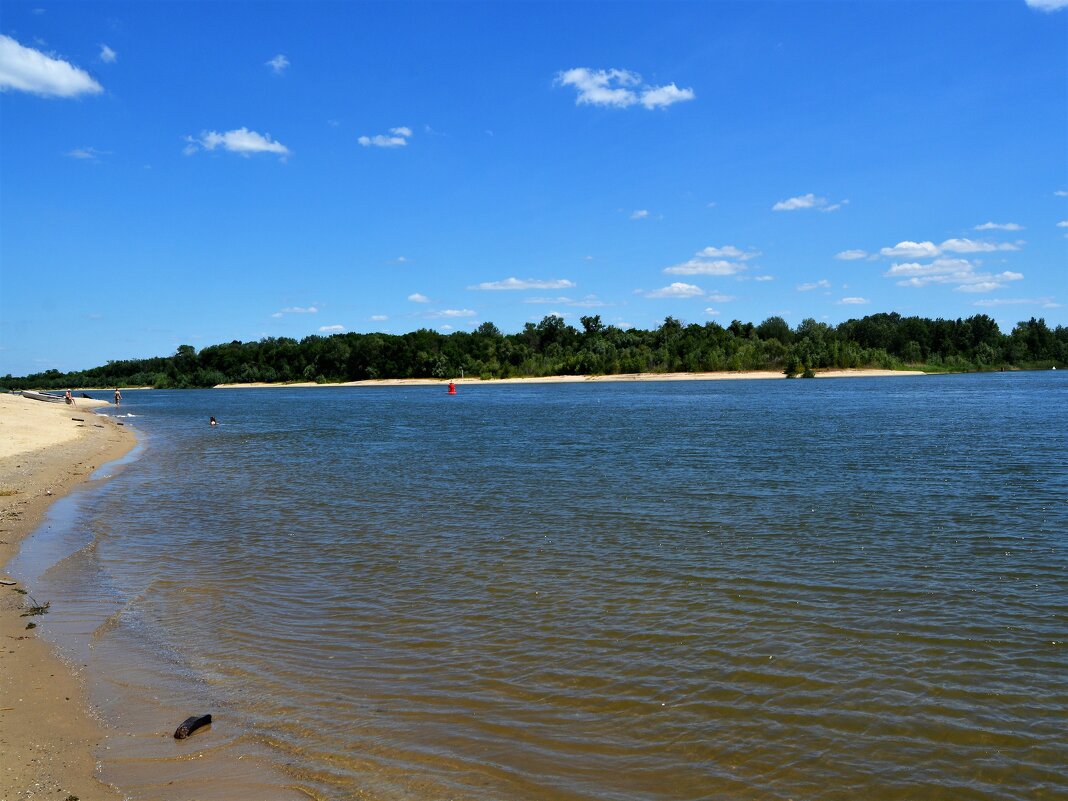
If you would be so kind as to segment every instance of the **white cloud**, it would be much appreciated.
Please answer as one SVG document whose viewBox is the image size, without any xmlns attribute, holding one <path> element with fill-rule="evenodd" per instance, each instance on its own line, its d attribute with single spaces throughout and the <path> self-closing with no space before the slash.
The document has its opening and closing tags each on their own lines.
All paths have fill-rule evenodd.
<svg viewBox="0 0 1068 801">
<path fill-rule="evenodd" d="M 814 194 L 810 193 L 805 195 L 795 197 L 775 203 L 772 208 L 776 211 L 789 211 L 812 208 L 816 206 L 818 202 L 826 202 L 825 198 L 817 198 Z"/>
<path fill-rule="evenodd" d="M 591 294 L 581 299 L 574 299 L 566 296 L 548 297 L 533 297 L 525 298 L 523 302 L 529 304 L 539 304 L 564 305 L 582 308 L 596 308 L 608 305 L 596 296 Z"/>
<path fill-rule="evenodd" d="M 883 256 L 891 257 L 910 258 L 933 258 L 940 255 L 940 249 L 932 242 L 928 241 L 920 242 L 916 242 L 905 240 L 892 247 L 883 247 L 880 252 Z"/>
<path fill-rule="evenodd" d="M 1015 251 L 1020 249 L 1017 245 L 1010 243 L 993 243 L 976 241 L 965 238 L 955 238 L 944 241 L 941 245 L 941 249 L 946 252 L 967 253 L 972 253 L 1002 251 Z"/>
<path fill-rule="evenodd" d="M 1055 190 L 1053 195 L 1060 197 L 1068 197 L 1068 190 Z"/>
<path fill-rule="evenodd" d="M 705 260 L 698 258 L 693 258 L 684 263 L 665 268 L 663 273 L 674 275 L 702 275 L 725 276 L 734 275 L 746 269 L 745 264 L 723 260 Z"/>
<path fill-rule="evenodd" d="M 321 332 L 327 332 L 336 333 L 345 331 L 345 326 L 341 325 L 328 325 L 326 326 L 320 326 L 318 330 Z"/>
<path fill-rule="evenodd" d="M 691 88 L 679 89 L 674 83 L 662 86 L 647 89 L 641 93 L 641 103 L 646 109 L 665 108 L 679 102 L 683 102 L 695 99 L 695 93 Z"/>
<path fill-rule="evenodd" d="M 1061 308 L 1062 304 L 1054 302 L 1053 297 L 1043 297 L 1041 298 L 983 299 L 976 301 L 973 305 L 981 307 L 992 307 L 1012 305 L 1033 305 L 1051 309 Z"/>
<path fill-rule="evenodd" d="M 1059 227 L 1063 228 L 1068 227 L 1068 220 L 1064 220 L 1066 221 L 1061 221 L 1056 224 L 1058 228 Z"/>
<path fill-rule="evenodd" d="M 698 252 L 697 256 L 705 258 L 715 258 L 736 259 L 744 261 L 754 258 L 762 254 L 758 251 L 744 252 L 740 249 L 732 245 L 728 245 L 721 247 L 709 246 Z"/>
<path fill-rule="evenodd" d="M 290 62 L 284 54 L 279 54 L 266 62 L 265 65 L 271 67 L 275 75 L 280 75 L 290 66 Z"/>
<path fill-rule="evenodd" d="M 1068 7 L 1068 0 L 1026 0 L 1027 6 L 1046 12 L 1053 12 Z"/>
<path fill-rule="evenodd" d="M 211 151 L 219 147 L 227 151 L 239 154 L 246 157 L 258 153 L 274 153 L 286 158 L 290 153 L 289 149 L 279 142 L 271 139 L 270 134 L 263 135 L 244 127 L 222 133 L 211 131 L 202 132 L 198 138 L 186 136 L 187 145 L 183 152 L 190 156 L 200 148 Z"/>
<path fill-rule="evenodd" d="M 867 258 L 868 254 L 866 251 L 858 249 L 852 249 L 840 252 L 834 256 L 835 258 L 841 260 L 857 260 Z"/>
<path fill-rule="evenodd" d="M 117 53 L 106 44 L 100 44 L 101 48 L 99 58 L 106 63 L 114 63 L 117 59 Z"/>
<path fill-rule="evenodd" d="M 373 321 L 378 322 L 385 321 L 389 319 L 388 315 L 377 314 L 379 315 L 373 315 L 369 318 Z"/>
<path fill-rule="evenodd" d="M 575 282 L 565 279 L 552 279 L 548 280 L 530 279 L 519 279 L 511 277 L 500 281 L 484 282 L 467 288 L 471 290 L 517 290 L 540 289 L 563 289 L 575 287 Z"/>
<path fill-rule="evenodd" d="M 920 259 L 925 258 L 934 258 L 946 253 L 978 253 L 1004 251 L 1019 251 L 1022 240 L 1012 243 L 995 243 L 973 240 L 965 238 L 950 238 L 937 245 L 930 241 L 916 242 L 909 240 L 903 241 L 892 247 L 885 247 L 880 250 L 881 255 L 888 257 Z"/>
<path fill-rule="evenodd" d="M 361 146 L 368 147 L 373 146 L 383 148 L 393 148 L 406 146 L 412 135 L 412 130 L 408 127 L 404 126 L 400 126 L 389 129 L 389 135 L 362 136 L 358 137 L 357 141 Z"/>
<path fill-rule="evenodd" d="M 649 298 L 690 298 L 703 296 L 704 292 L 700 287 L 690 284 L 678 282 L 674 282 L 668 286 L 646 293 L 645 296 Z"/>
<path fill-rule="evenodd" d="M 419 303 L 429 303 L 430 299 L 426 296 L 420 293 L 413 293 L 408 296 L 407 299 L 412 302 Z"/>
<path fill-rule="evenodd" d="M 279 318 L 287 314 L 317 314 L 319 310 L 315 305 L 307 307 L 286 307 L 279 311 L 272 314 L 272 317 Z"/>
<path fill-rule="evenodd" d="M 704 313 L 709 316 L 718 316 L 722 313 L 720 311 L 710 307 L 704 310 Z"/>
<path fill-rule="evenodd" d="M 820 288 L 830 288 L 831 286 L 830 282 L 826 279 L 822 279 L 817 282 L 805 283 L 795 286 L 797 291 L 809 291 Z"/>
<path fill-rule="evenodd" d="M 555 84 L 573 87 L 577 92 L 576 105 L 590 105 L 621 108 L 626 108 L 641 103 L 646 109 L 665 108 L 676 103 L 695 99 L 695 92 L 690 88 L 680 89 L 673 83 L 661 86 L 644 85 L 638 73 L 622 69 L 594 70 L 587 68 L 574 68 L 557 73 Z"/>
<path fill-rule="evenodd" d="M 774 280 L 774 276 L 770 275 L 759 275 L 753 277 L 753 280 L 759 282 L 765 282 Z"/>
<path fill-rule="evenodd" d="M 860 305 L 869 304 L 870 300 L 860 297 L 846 297 L 841 299 L 838 303 L 842 305 Z"/>
<path fill-rule="evenodd" d="M 708 301 L 719 303 L 731 302 L 736 299 L 734 296 L 718 293 L 710 293 L 705 296 Z"/>
<path fill-rule="evenodd" d="M 916 262 L 904 263 L 894 263 L 884 276 L 902 279 L 897 282 L 899 286 L 924 287 L 932 284 L 943 285 L 956 285 L 959 291 L 987 291 L 1004 287 L 1007 282 L 1023 280 L 1023 273 L 1008 271 L 996 274 L 976 272 L 974 263 L 966 259 L 958 258 L 940 258 L 926 264 Z M 983 289 L 973 290 L 964 287 L 984 285 Z"/>
<path fill-rule="evenodd" d="M 433 317 L 456 318 L 471 317 L 478 316 L 476 311 L 468 309 L 445 309 L 430 313 Z"/>
<path fill-rule="evenodd" d="M 0 35 L 0 92 L 10 90 L 23 91 L 46 97 L 74 97 L 84 94 L 99 94 L 104 88 L 86 72 L 63 60 L 49 56 L 37 50 L 25 47 L 9 36 Z"/>
<path fill-rule="evenodd" d="M 637 220 L 644 219 L 648 218 L 649 214 L 648 210 L 642 209 L 633 211 L 630 215 L 630 220 Z"/>
<path fill-rule="evenodd" d="M 993 230 L 1018 231 L 1023 229 L 1023 226 L 1016 223 L 1001 223 L 988 222 L 974 226 L 974 230 L 978 231 Z"/>
<path fill-rule="evenodd" d="M 66 153 L 68 157 L 81 160 L 97 160 L 99 156 L 108 154 L 107 152 L 98 150 L 92 147 L 85 147 L 83 148 L 76 148 Z"/>
</svg>

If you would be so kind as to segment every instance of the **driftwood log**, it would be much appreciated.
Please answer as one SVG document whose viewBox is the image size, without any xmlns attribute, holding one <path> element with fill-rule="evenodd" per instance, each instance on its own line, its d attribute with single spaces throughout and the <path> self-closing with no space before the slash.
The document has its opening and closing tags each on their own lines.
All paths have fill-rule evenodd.
<svg viewBox="0 0 1068 801">
<path fill-rule="evenodd" d="M 188 737 L 204 726 L 211 724 L 212 718 L 210 714 L 201 716 L 193 716 L 186 719 L 176 730 L 174 734 L 174 739 L 184 739 Z"/>
</svg>

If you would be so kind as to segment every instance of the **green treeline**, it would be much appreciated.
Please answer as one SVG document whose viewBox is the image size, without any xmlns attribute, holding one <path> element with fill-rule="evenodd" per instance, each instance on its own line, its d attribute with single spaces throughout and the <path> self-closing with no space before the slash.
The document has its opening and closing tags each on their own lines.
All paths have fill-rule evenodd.
<svg viewBox="0 0 1068 801">
<path fill-rule="evenodd" d="M 384 378 L 452 378 L 464 374 L 485 379 L 580 374 L 777 370 L 791 375 L 822 368 L 920 368 L 932 371 L 961 371 L 1062 366 L 1068 363 L 1068 327 L 1049 328 L 1042 318 L 1021 322 L 1006 336 L 986 314 L 955 320 L 903 317 L 895 313 L 881 313 L 831 326 L 808 318 L 793 329 L 780 317 L 772 317 L 757 325 L 735 321 L 725 328 L 715 322 L 685 325 L 670 316 L 655 330 L 622 329 L 603 324 L 599 316 L 581 317 L 581 330 L 552 315 L 537 324 L 529 323 L 519 333 L 504 335 L 488 321 L 471 332 L 440 333 L 426 328 L 400 335 L 350 333 L 302 338 L 266 338 L 256 342 L 231 342 L 197 350 L 182 344 L 173 356 L 115 361 L 80 372 L 64 373 L 54 370 L 22 377 L 3 376 L 0 385 L 4 389 L 131 386 L 166 388 L 208 387 L 231 382 L 334 382 Z"/>
</svg>

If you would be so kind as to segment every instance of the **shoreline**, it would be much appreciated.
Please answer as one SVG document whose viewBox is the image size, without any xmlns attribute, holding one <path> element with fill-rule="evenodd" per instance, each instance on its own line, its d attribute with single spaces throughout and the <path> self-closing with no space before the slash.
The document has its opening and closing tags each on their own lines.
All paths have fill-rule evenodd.
<svg viewBox="0 0 1068 801">
<path fill-rule="evenodd" d="M 21 618 L 28 596 L 14 590 L 33 592 L 33 587 L 0 585 L 0 704 L 1 799 L 77 796 L 82 801 L 114 801 L 124 796 L 96 779 L 95 747 L 103 738 L 103 725 L 91 715 L 81 677 L 73 667 L 65 664 L 50 644 L 25 627 L 31 618 Z M 41 525 L 52 503 L 85 483 L 95 469 L 128 453 L 137 442 L 133 432 L 87 410 L 108 405 L 105 401 L 90 403 L 82 399 L 73 408 L 63 404 L 51 404 L 0 394 L 0 579 L 11 580 L 4 571 L 27 537 Z"/>
<path fill-rule="evenodd" d="M 673 373 L 638 373 L 603 375 L 576 375 L 510 378 L 485 380 L 475 377 L 455 378 L 451 381 L 457 385 L 537 384 L 550 383 L 693 381 L 738 380 L 762 380 L 787 379 L 781 371 L 749 371 L 723 372 Z M 399 379 L 372 379 L 357 381 L 319 384 L 314 382 L 270 383 L 264 382 L 228 383 L 216 385 L 213 389 L 345 387 L 434 386 L 449 384 L 450 379 L 422 378 L 403 378 Z M 928 375 L 922 371 L 857 368 L 816 371 L 815 378 L 839 378 L 913 376 Z"/>
</svg>

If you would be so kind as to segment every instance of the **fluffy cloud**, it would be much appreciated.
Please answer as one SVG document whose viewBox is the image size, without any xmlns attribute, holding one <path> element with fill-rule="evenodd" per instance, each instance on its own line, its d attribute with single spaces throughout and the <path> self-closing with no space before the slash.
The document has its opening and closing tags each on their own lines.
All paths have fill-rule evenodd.
<svg viewBox="0 0 1068 801">
<path fill-rule="evenodd" d="M 101 48 L 99 58 L 106 63 L 114 63 L 117 59 L 117 54 L 115 51 L 105 44 L 101 44 Z"/>
<path fill-rule="evenodd" d="M 1027 6 L 1046 12 L 1053 12 L 1068 7 L 1068 0 L 1026 0 Z"/>
<path fill-rule="evenodd" d="M 199 137 L 186 136 L 185 155 L 191 155 L 201 148 L 208 151 L 212 151 L 218 148 L 247 157 L 259 153 L 272 153 L 285 157 L 290 154 L 289 149 L 281 143 L 271 139 L 270 134 L 263 135 L 244 127 L 222 133 L 211 131 L 202 132 Z"/>
<path fill-rule="evenodd" d="M 411 293 L 407 298 L 409 301 L 417 303 L 429 303 L 430 299 L 426 296 L 420 293 Z"/>
<path fill-rule="evenodd" d="M 988 222 L 974 226 L 974 230 L 978 231 L 993 230 L 1018 231 L 1023 229 L 1023 226 L 1016 223 L 1001 223 Z"/>
<path fill-rule="evenodd" d="M 474 317 L 478 315 L 476 311 L 468 309 L 443 309 L 431 313 L 431 317 L 452 318 Z"/>
<path fill-rule="evenodd" d="M 389 135 L 362 136 L 358 137 L 357 141 L 361 146 L 368 147 L 393 148 L 406 146 L 412 135 L 412 130 L 404 125 L 389 129 Z"/>
<path fill-rule="evenodd" d="M 388 315 L 377 314 L 379 315 L 373 315 L 370 317 L 371 321 L 380 322 L 385 321 L 389 319 Z"/>
<path fill-rule="evenodd" d="M 695 99 L 695 92 L 690 88 L 679 89 L 675 83 L 658 86 L 644 85 L 640 74 L 627 70 L 616 69 L 604 70 L 592 70 L 588 68 L 574 68 L 557 74 L 555 81 L 557 85 L 571 86 L 577 91 L 576 105 L 589 105 L 624 108 L 640 104 L 647 109 L 665 108 L 676 103 Z"/>
<path fill-rule="evenodd" d="M 899 258 L 933 258 L 940 255 L 941 250 L 931 241 L 916 242 L 905 240 L 892 247 L 883 247 L 880 252 L 883 256 Z"/>
<path fill-rule="evenodd" d="M 563 289 L 575 287 L 574 282 L 566 279 L 552 279 L 548 280 L 528 279 L 519 279 L 512 277 L 503 280 L 491 282 L 484 282 L 467 288 L 475 290 L 496 290 Z"/>
<path fill-rule="evenodd" d="M 822 288 L 830 288 L 831 284 L 827 279 L 822 279 L 815 282 L 801 284 L 796 286 L 796 290 L 801 292 Z"/>
<path fill-rule="evenodd" d="M 813 193 L 803 195 L 786 199 L 773 204 L 772 211 L 793 211 L 811 209 L 816 209 L 826 212 L 836 211 L 850 201 L 844 200 L 830 205 L 825 197 L 816 197 Z"/>
<path fill-rule="evenodd" d="M 857 260 L 867 258 L 868 254 L 866 251 L 858 249 L 852 249 L 840 252 L 834 256 L 835 258 L 841 260 Z"/>
<path fill-rule="evenodd" d="M 26 92 L 46 97 L 58 97 L 69 98 L 84 94 L 99 94 L 104 88 L 86 72 L 63 60 L 48 56 L 37 50 L 25 47 L 9 36 L 0 35 L 0 91 L 14 90 Z"/>
<path fill-rule="evenodd" d="M 754 258 L 760 255 L 760 251 L 753 251 L 745 252 L 738 248 L 732 245 L 727 245 L 722 247 L 709 246 L 698 252 L 697 256 L 703 258 L 713 258 L 736 259 L 744 261 Z"/>
<path fill-rule="evenodd" d="M 695 99 L 695 94 L 691 88 L 679 89 L 674 83 L 663 86 L 645 89 L 641 95 L 641 103 L 646 109 L 665 108 L 676 103 Z"/>
<path fill-rule="evenodd" d="M 747 269 L 747 265 L 740 263 L 760 255 L 757 251 L 745 252 L 731 244 L 721 247 L 707 247 L 696 253 L 694 257 L 683 263 L 665 268 L 663 272 L 670 275 L 703 275 L 724 276 L 735 275 Z"/>
<path fill-rule="evenodd" d="M 945 253 L 978 253 L 1002 251 L 1019 251 L 1019 243 L 993 243 L 973 240 L 965 238 L 948 239 L 937 245 L 930 241 L 916 242 L 905 240 L 892 247 L 885 247 L 879 252 L 886 257 L 919 259 L 924 258 L 935 258 Z"/>
<path fill-rule="evenodd" d="M 341 325 L 328 325 L 324 326 L 320 326 L 318 330 L 325 333 L 337 333 L 346 331 L 345 326 Z"/>
<path fill-rule="evenodd" d="M 957 291 L 970 292 L 980 292 L 1003 288 L 1006 283 L 1023 279 L 1023 274 L 1017 272 L 1005 271 L 997 274 L 977 272 L 975 264 L 967 259 L 942 257 L 925 264 L 916 262 L 894 263 L 884 276 L 899 279 L 896 283 L 900 286 L 922 287 L 934 284 L 943 285 L 956 285 Z"/>
<path fill-rule="evenodd" d="M 675 282 L 667 286 L 644 294 L 649 298 L 690 298 L 704 296 L 704 291 L 699 287 L 691 284 Z"/>
<path fill-rule="evenodd" d="M 860 297 L 846 297 L 837 302 L 842 305 L 862 305 L 870 303 L 870 300 Z"/>
<path fill-rule="evenodd" d="M 642 209 L 633 211 L 630 215 L 630 220 L 637 220 L 644 219 L 648 218 L 649 214 L 648 210 Z"/>
<path fill-rule="evenodd" d="M 981 242 L 964 238 L 955 238 L 944 241 L 941 246 L 941 249 L 946 252 L 967 253 L 973 253 L 1003 251 L 1015 251 L 1019 250 L 1018 245 L 1011 243 L 997 243 Z"/>
<path fill-rule="evenodd" d="M 283 54 L 279 54 L 266 62 L 265 65 L 270 67 L 276 75 L 281 75 L 290 65 L 288 58 Z"/>
<path fill-rule="evenodd" d="M 1066 221 L 1061 221 L 1057 223 L 1057 227 L 1064 228 L 1068 227 L 1068 220 L 1064 220 Z"/>
</svg>

